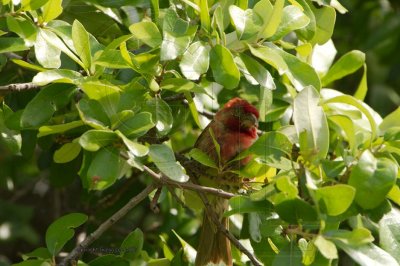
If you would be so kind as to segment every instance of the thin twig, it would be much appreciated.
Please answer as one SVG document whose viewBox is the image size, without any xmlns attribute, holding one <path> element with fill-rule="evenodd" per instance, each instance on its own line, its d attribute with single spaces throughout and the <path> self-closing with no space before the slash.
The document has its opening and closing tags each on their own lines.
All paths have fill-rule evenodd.
<svg viewBox="0 0 400 266">
<path fill-rule="evenodd" d="M 88 246 L 96 240 L 107 230 L 114 224 L 127 214 L 131 210 L 138 204 L 143 200 L 156 188 L 158 184 L 152 183 L 134 197 L 131 200 L 104 222 L 92 233 L 83 241 L 76 246 L 63 260 L 59 265 L 62 266 L 66 266 L 72 261 L 73 261 L 83 253 Z"/>
<path fill-rule="evenodd" d="M 262 265 L 254 255 L 242 245 L 236 237 L 225 227 L 222 224 L 219 219 L 218 216 L 209 202 L 207 198 L 204 194 L 204 193 L 198 191 L 198 193 L 205 206 L 205 212 L 206 210 L 208 216 L 212 219 L 213 223 L 217 226 L 218 230 L 224 234 L 231 242 L 234 245 L 243 253 L 249 258 L 253 265 L 258 266 L 262 266 Z"/>
<path fill-rule="evenodd" d="M 17 84 L 12 84 L 4 85 L 0 86 L 0 91 L 20 91 L 27 90 L 36 89 L 40 88 L 40 86 L 34 83 L 15 83 Z"/>
<path fill-rule="evenodd" d="M 149 173 L 151 177 L 157 181 L 162 183 L 163 184 L 169 185 L 174 187 L 187 189 L 200 192 L 212 194 L 220 197 L 223 198 L 229 199 L 237 195 L 234 194 L 223 190 L 215 188 L 203 186 L 188 182 L 178 182 L 170 179 L 162 174 L 157 173 L 153 171 L 153 170 L 146 166 L 143 166 L 144 170 L 148 173 Z"/>
</svg>

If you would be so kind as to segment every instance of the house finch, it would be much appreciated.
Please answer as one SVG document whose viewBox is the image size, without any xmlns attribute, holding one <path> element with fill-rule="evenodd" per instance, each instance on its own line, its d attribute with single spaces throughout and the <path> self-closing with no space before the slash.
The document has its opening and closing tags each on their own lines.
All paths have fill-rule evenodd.
<svg viewBox="0 0 400 266">
<path fill-rule="evenodd" d="M 234 164 L 228 162 L 242 151 L 248 148 L 254 143 L 257 138 L 257 131 L 259 114 L 257 109 L 246 101 L 239 98 L 235 98 L 227 102 L 222 109 L 217 112 L 214 118 L 201 134 L 194 146 L 203 151 L 218 165 L 220 170 L 215 173 L 215 169 L 205 169 L 203 174 L 198 176 L 198 182 L 203 185 L 214 186 L 220 188 L 230 184 L 238 184 L 239 177 L 230 171 L 236 169 L 250 161 L 249 157 L 242 159 Z M 207 265 L 208 263 L 232 265 L 232 260 L 230 243 L 223 233 L 217 230 L 210 217 L 204 212 L 203 222 L 195 265 L 200 266 Z M 214 196 L 210 196 L 209 201 L 220 220 L 221 224 L 228 228 L 228 218 L 223 217 L 223 213 L 228 209 L 228 200 Z M 218 154 L 214 140 L 220 145 L 220 156 Z"/>
</svg>

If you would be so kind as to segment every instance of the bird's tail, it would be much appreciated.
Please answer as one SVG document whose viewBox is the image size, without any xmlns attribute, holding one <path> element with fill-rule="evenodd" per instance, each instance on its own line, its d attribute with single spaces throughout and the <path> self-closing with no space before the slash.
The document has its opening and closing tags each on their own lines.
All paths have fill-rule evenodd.
<svg viewBox="0 0 400 266">
<path fill-rule="evenodd" d="M 232 266 L 232 259 L 230 242 L 222 232 L 218 230 L 210 218 L 204 213 L 203 223 L 201 231 L 200 239 L 196 257 L 195 266 L 216 265 L 221 265 Z M 227 217 L 222 217 L 221 224 L 226 228 L 228 228 L 229 221 Z"/>
</svg>

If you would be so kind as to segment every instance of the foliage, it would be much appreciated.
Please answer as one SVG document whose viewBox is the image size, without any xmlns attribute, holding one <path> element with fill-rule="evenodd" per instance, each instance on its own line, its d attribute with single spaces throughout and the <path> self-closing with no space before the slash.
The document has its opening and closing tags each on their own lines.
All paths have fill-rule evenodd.
<svg viewBox="0 0 400 266">
<path fill-rule="evenodd" d="M 230 98 L 239 96 L 256 104 L 260 112 L 260 138 L 247 152 L 254 160 L 238 173 L 249 180 L 249 190 L 230 199 L 231 210 L 224 214 L 232 219 L 232 232 L 251 247 L 258 259 L 266 265 L 345 265 L 347 260 L 362 265 L 399 265 L 400 195 L 400 108 L 383 118 L 363 101 L 367 94 L 367 72 L 365 53 L 356 50 L 346 53 L 334 62 L 336 51 L 331 40 L 337 14 L 347 11 L 338 1 L 285 0 L 236 1 L 232 0 L 134 1 L 96 1 L 26 0 L 18 1 L 1 0 L 0 59 L 3 84 L 28 83 L 39 90 L 24 90 L 3 94 L 0 112 L 1 188 L 13 198 L 8 202 L 0 202 L 0 239 L 7 244 L 22 238 L 33 246 L 43 246 L 23 255 L 23 261 L 14 265 L 55 265 L 62 253 L 71 251 L 75 244 L 71 239 L 91 232 L 153 179 L 146 169 L 156 169 L 174 182 L 186 182 L 189 177 L 182 158 L 190 157 L 210 167 L 219 168 L 202 152 L 191 149 L 196 137 L 209 121 L 209 115 Z M 193 261 L 200 213 L 193 194 L 178 188 L 166 187 L 149 197 L 159 202 L 160 214 L 148 213 L 147 203 L 142 203 L 111 233 L 105 233 L 98 244 L 109 248 L 87 249 L 79 265 L 183 265 Z M 46 226 L 45 243 L 29 224 L 33 211 L 32 199 L 54 203 L 43 209 L 41 227 Z M 360 70 L 363 75 L 355 86 L 353 97 L 329 86 Z M 16 188 L 24 187 L 25 194 L 34 186 L 33 193 L 25 205 L 16 203 L 22 197 Z M 246 259 L 233 247 L 235 264 L 246 265 Z M 185 202 L 191 209 L 181 206 L 180 201 Z M 2 90 L 14 88 L 6 85 Z"/>
</svg>

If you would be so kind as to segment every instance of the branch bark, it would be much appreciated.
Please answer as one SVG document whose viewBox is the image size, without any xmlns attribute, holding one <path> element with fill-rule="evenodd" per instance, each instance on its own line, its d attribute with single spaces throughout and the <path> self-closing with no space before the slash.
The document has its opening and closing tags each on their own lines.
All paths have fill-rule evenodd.
<svg viewBox="0 0 400 266">
<path fill-rule="evenodd" d="M 143 166 L 144 170 L 155 180 L 163 184 L 172 186 L 174 187 L 186 189 L 200 192 L 212 194 L 223 198 L 229 199 L 237 195 L 234 194 L 223 190 L 215 188 L 203 186 L 192 183 L 186 182 L 184 183 L 175 181 L 170 179 L 162 174 L 154 172 L 153 170 L 146 166 Z"/>
<path fill-rule="evenodd" d="M 36 89 L 40 88 L 40 86 L 36 84 L 32 83 L 15 83 L 17 84 L 12 84 L 4 85 L 0 86 L 0 91 L 20 91 L 27 90 Z"/>
<path fill-rule="evenodd" d="M 85 250 L 89 245 L 99 238 L 102 234 L 123 217 L 138 204 L 143 200 L 157 187 L 157 183 L 152 183 L 134 197 L 124 206 L 115 213 L 108 219 L 103 223 L 92 233 L 83 241 L 76 246 L 68 255 L 68 256 L 64 258 L 62 262 L 57 265 L 63 266 L 67 266 L 72 261 L 76 260 Z"/>
</svg>

